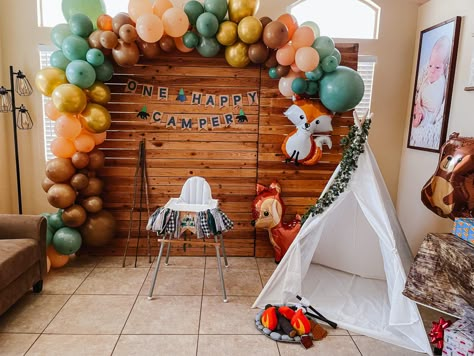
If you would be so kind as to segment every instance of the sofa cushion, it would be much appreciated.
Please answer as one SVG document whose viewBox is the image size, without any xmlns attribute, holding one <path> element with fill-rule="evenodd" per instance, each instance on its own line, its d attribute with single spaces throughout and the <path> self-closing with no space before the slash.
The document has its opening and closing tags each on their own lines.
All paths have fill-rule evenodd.
<svg viewBox="0 0 474 356">
<path fill-rule="evenodd" d="M 0 290 L 6 287 L 35 263 L 39 261 L 39 246 L 37 241 L 32 239 L 2 239 L 0 242 Z"/>
</svg>

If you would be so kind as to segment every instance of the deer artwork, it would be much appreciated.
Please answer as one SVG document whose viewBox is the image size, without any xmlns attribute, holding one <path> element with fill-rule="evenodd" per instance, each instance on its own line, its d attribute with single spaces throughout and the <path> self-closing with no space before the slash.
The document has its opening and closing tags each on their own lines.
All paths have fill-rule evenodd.
<svg viewBox="0 0 474 356">
<path fill-rule="evenodd" d="M 279 263 L 287 251 L 299 231 L 301 227 L 301 219 L 299 215 L 287 224 L 282 221 L 285 211 L 285 206 L 280 196 L 281 190 L 281 185 L 276 181 L 274 181 L 267 187 L 257 183 L 257 195 L 253 202 L 252 209 L 253 220 L 251 224 L 258 228 L 267 229 L 270 241 L 274 249 L 275 262 Z"/>
<path fill-rule="evenodd" d="M 286 158 L 285 162 L 288 163 L 294 160 L 295 165 L 303 164 L 304 165 L 315 165 L 322 157 L 322 148 L 324 143 L 331 149 L 332 143 L 330 137 L 326 135 L 313 138 L 313 134 L 332 131 L 331 118 L 330 112 L 318 101 L 310 100 L 295 100 L 293 104 L 283 114 L 297 127 L 285 139 L 281 147 L 282 151 Z"/>
</svg>

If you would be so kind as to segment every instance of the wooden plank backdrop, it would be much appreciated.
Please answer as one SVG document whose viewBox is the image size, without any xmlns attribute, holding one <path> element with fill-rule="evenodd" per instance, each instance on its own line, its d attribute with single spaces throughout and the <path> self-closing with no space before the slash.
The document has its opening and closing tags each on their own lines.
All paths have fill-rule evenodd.
<svg viewBox="0 0 474 356">
<path fill-rule="evenodd" d="M 243 256 L 272 257 L 273 253 L 266 231 L 255 231 L 251 224 L 251 204 L 255 196 L 256 182 L 267 185 L 275 178 L 282 184 L 282 196 L 287 208 L 285 219 L 289 219 L 297 213 L 302 214 L 315 202 L 341 158 L 340 138 L 347 133 L 353 119 L 350 112 L 339 115 L 333 119 L 332 150 L 325 149 L 322 161 L 314 166 L 296 166 L 284 163 L 284 158 L 280 148 L 285 136 L 295 128 L 282 112 L 293 103 L 282 96 L 278 89 L 278 81 L 270 79 L 265 68 L 255 65 L 240 69 L 230 67 L 222 56 L 205 58 L 194 52 L 189 54 L 176 53 L 163 55 L 154 61 L 141 60 L 139 64 L 130 68 L 116 67 L 114 76 L 108 84 L 112 92 L 112 100 L 107 106 L 112 116 L 112 124 L 107 133 L 107 139 L 100 147 L 106 155 L 106 165 L 98 174 L 104 181 L 104 207 L 112 212 L 117 221 L 117 235 L 108 246 L 97 248 L 87 248 L 87 253 L 103 255 L 123 255 L 128 233 L 130 212 L 132 204 L 139 143 L 145 138 L 150 205 L 151 212 L 163 205 L 172 197 L 178 197 L 185 180 L 192 176 L 203 176 L 210 183 L 214 199 L 219 199 L 221 208 L 234 222 L 234 229 L 224 235 L 228 256 Z M 228 107 L 193 105 L 190 100 L 193 92 L 218 96 L 239 94 L 243 96 L 242 106 L 248 121 L 242 123 L 234 122 L 226 128 L 222 115 L 230 112 L 239 115 L 239 107 Z M 136 209 L 133 216 L 129 254 L 134 254 L 138 240 L 138 255 L 147 255 L 145 228 L 148 216 L 146 209 L 141 210 L 141 238 L 137 240 L 140 210 Z M 358 44 L 336 45 L 342 55 L 342 64 L 357 69 Z M 197 118 L 221 115 L 221 127 L 207 130 L 198 130 Z M 205 253 L 201 248 L 173 245 L 172 255 L 201 255 Z M 143 120 L 136 115 L 145 106 L 150 115 L 157 111 L 162 113 L 162 122 L 156 123 L 150 118 Z M 258 92 L 259 105 L 248 105 L 247 92 Z M 189 130 L 181 130 L 181 118 L 191 118 L 194 126 Z M 158 100 L 158 87 L 168 88 L 168 100 Z M 177 120 L 177 128 L 165 128 L 165 123 L 172 114 Z M 126 92 L 129 79 L 138 82 L 136 93 Z M 152 97 L 141 95 L 143 84 L 153 87 Z M 182 102 L 176 100 L 180 89 L 184 90 L 187 100 Z M 152 233 L 152 254 L 157 254 L 157 241 Z M 206 254 L 215 254 L 209 248 Z"/>
</svg>

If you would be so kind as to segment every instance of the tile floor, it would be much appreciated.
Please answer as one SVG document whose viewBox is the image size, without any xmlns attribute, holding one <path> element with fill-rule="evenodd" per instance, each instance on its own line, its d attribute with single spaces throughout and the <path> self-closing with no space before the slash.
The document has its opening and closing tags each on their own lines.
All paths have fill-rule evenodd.
<svg viewBox="0 0 474 356">
<path fill-rule="evenodd" d="M 420 355 L 367 337 L 353 334 L 345 330 L 328 328 L 329 336 L 305 352 L 300 345 L 274 342 L 260 334 L 252 322 L 257 311 L 249 308 L 275 268 L 274 259 L 254 258 L 229 258 L 230 268 L 225 270 L 225 280 L 230 303 L 223 304 L 215 258 L 209 257 L 171 257 L 170 264 L 160 269 L 159 283 L 155 291 L 156 298 L 150 302 L 146 298 L 153 270 L 146 257 L 139 258 L 137 269 L 132 267 L 133 258 L 128 258 L 126 268 L 121 268 L 121 257 L 94 257 L 83 256 L 74 259 L 67 266 L 50 272 L 46 279 L 43 292 L 38 295 L 28 294 L 0 318 L 0 355 L 95 355 L 166 355 L 234 355 L 257 356 L 324 355 L 332 356 L 371 355 Z M 426 318 L 427 325 L 439 317 L 439 313 L 428 310 Z"/>
</svg>

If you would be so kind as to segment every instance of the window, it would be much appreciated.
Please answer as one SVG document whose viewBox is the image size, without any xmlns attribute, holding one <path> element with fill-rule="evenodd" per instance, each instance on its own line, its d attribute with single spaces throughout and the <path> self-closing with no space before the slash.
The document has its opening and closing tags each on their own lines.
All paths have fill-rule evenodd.
<svg viewBox="0 0 474 356">
<path fill-rule="evenodd" d="M 362 77 L 365 87 L 364 95 L 360 103 L 355 109 L 360 116 L 364 114 L 368 111 L 370 112 L 373 82 L 374 73 L 376 61 L 376 57 L 374 56 L 360 55 L 358 58 L 358 66 L 357 70 Z"/>
<path fill-rule="evenodd" d="M 58 24 L 67 22 L 66 21 L 62 13 L 62 0 L 37 0 L 38 16 L 38 27 L 53 27 Z M 106 7 L 106 13 L 113 16 L 120 12 L 128 12 L 128 6 L 129 0 L 103 0 Z M 82 0 L 85 1 L 91 1 L 89 0 Z"/>
<path fill-rule="evenodd" d="M 380 13 L 380 7 L 369 0 L 301 0 L 288 7 L 288 12 L 295 16 L 300 24 L 306 21 L 312 21 L 317 23 L 320 28 L 321 34 L 335 38 L 347 38 L 374 39 L 378 39 L 378 32 Z"/>
<path fill-rule="evenodd" d="M 56 137 L 54 126 L 54 122 L 47 117 L 45 111 L 45 105 L 50 99 L 42 95 L 43 113 L 44 140 L 45 161 L 55 158 L 51 151 L 50 148 L 51 143 Z M 39 45 L 40 59 L 40 69 L 50 66 L 50 55 L 56 50 L 53 46 L 49 46 Z"/>
</svg>

